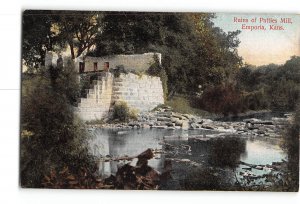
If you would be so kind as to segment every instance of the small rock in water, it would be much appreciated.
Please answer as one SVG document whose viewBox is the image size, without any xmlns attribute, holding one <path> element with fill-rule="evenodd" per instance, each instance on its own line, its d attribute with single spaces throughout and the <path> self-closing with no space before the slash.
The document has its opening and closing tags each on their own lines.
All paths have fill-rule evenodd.
<svg viewBox="0 0 300 204">
<path fill-rule="evenodd" d="M 259 170 L 263 170 L 263 167 L 261 166 L 256 166 L 255 169 Z"/>
<path fill-rule="evenodd" d="M 188 130 L 189 128 L 189 123 L 187 121 L 183 121 L 185 122 L 182 122 L 181 128 L 184 130 Z"/>
</svg>

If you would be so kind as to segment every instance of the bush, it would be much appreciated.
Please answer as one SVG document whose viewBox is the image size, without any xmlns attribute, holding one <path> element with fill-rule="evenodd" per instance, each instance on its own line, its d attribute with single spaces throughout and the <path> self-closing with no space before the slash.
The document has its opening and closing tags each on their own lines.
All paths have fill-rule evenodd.
<svg viewBox="0 0 300 204">
<path fill-rule="evenodd" d="M 295 83 L 294 81 L 290 80 L 279 80 L 281 81 L 276 81 L 276 83 L 272 84 L 269 91 L 270 99 L 270 105 L 272 110 L 277 111 L 293 111 L 296 109 L 297 101 L 300 97 L 300 87 L 299 83 Z"/>
<path fill-rule="evenodd" d="M 251 110 L 255 110 L 268 109 L 270 106 L 269 97 L 265 94 L 264 89 L 261 89 L 259 90 L 243 94 L 242 101 L 243 109 L 246 110 L 250 109 Z"/>
<path fill-rule="evenodd" d="M 227 116 L 230 114 L 238 115 L 237 114 L 243 111 L 242 98 L 242 96 L 240 92 L 236 90 L 236 88 L 231 84 L 224 85 L 222 84 L 223 85 L 218 85 L 213 87 L 207 88 L 203 93 L 199 102 L 199 106 L 205 110 L 216 113 L 221 113 L 225 116 Z"/>
<path fill-rule="evenodd" d="M 44 176 L 49 174 L 52 169 L 61 169 L 67 166 L 72 173 L 76 174 L 82 166 L 91 169 L 95 169 L 93 158 L 88 152 L 88 133 L 83 127 L 83 123 L 73 113 L 73 105 L 78 93 L 78 89 L 77 76 L 71 67 L 66 67 L 66 69 L 58 71 L 54 77 L 49 70 L 42 71 L 28 81 L 22 81 L 21 125 L 21 140 L 21 161 L 20 165 L 21 181 L 21 186 L 34 188 L 38 187 L 42 187 L 42 180 Z"/>
<path fill-rule="evenodd" d="M 94 120 L 86 121 L 85 123 L 88 125 L 95 125 L 104 124 L 104 122 L 105 124 L 104 119 L 96 119 Z"/>
<path fill-rule="evenodd" d="M 115 69 L 112 69 L 110 70 L 111 72 L 114 76 L 116 78 L 120 77 L 121 73 L 127 74 L 128 73 L 125 69 L 124 65 L 117 65 Z"/>
<path fill-rule="evenodd" d="M 126 102 L 122 101 L 118 102 L 116 102 L 113 109 L 113 120 L 123 122 L 127 122 L 131 119 L 136 120 L 137 118 L 137 112 L 134 110 L 130 110 Z"/>
<path fill-rule="evenodd" d="M 201 116 L 210 117 L 214 114 L 209 113 L 198 108 L 196 108 L 194 107 L 192 98 L 182 95 L 176 95 L 169 99 L 166 103 L 166 105 L 170 106 L 174 112 L 178 112 L 180 113 L 196 115 Z"/>
<path fill-rule="evenodd" d="M 300 101 L 298 101 L 298 104 L 296 110 L 294 114 L 294 118 L 293 123 L 289 125 L 289 126 L 285 132 L 283 139 L 283 148 L 286 149 L 288 156 L 288 170 L 289 171 L 284 174 L 283 179 L 286 181 L 285 186 L 288 189 L 282 189 L 284 190 L 297 192 L 299 189 L 299 146 L 300 124 Z"/>
</svg>

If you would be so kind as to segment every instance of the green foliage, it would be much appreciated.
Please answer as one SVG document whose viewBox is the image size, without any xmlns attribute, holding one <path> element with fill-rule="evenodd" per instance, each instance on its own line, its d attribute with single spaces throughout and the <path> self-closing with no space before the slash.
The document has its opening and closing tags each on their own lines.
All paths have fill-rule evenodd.
<svg viewBox="0 0 300 204">
<path fill-rule="evenodd" d="M 199 85 L 205 85 L 215 83 L 216 78 L 218 82 L 231 78 L 236 69 L 239 67 L 241 60 L 236 51 L 239 42 L 237 38 L 239 31 L 226 33 L 220 29 L 213 26 L 212 19 L 214 16 L 210 14 L 157 13 L 109 12 L 105 12 L 103 19 L 103 32 L 96 39 L 96 50 L 89 55 L 96 56 L 119 54 L 127 54 L 151 52 L 158 52 L 162 54 L 162 65 L 166 73 L 160 73 L 167 76 L 168 95 L 173 95 L 176 93 L 192 93 L 198 90 Z"/>
<path fill-rule="evenodd" d="M 221 85 L 211 87 L 206 89 L 203 94 L 200 100 L 199 101 L 199 107 L 201 107 L 205 110 L 216 113 L 221 113 L 225 116 L 228 116 L 230 114 L 236 115 L 241 112 L 243 111 L 242 99 L 242 95 L 241 94 L 236 88 L 233 84 L 224 84 L 226 85 L 221 84 Z"/>
<path fill-rule="evenodd" d="M 244 105 L 246 109 L 256 110 L 269 108 L 275 111 L 291 111 L 295 110 L 296 104 L 300 97 L 300 57 L 296 57 L 294 56 L 283 65 L 280 66 L 272 64 L 258 67 L 255 67 L 247 65 L 239 70 L 236 77 L 237 86 L 240 90 L 244 92 L 245 99 L 244 100 Z"/>
<path fill-rule="evenodd" d="M 40 65 L 44 66 L 46 51 L 64 50 L 67 44 L 70 48 L 72 59 L 74 59 L 89 49 L 95 44 L 95 37 L 99 34 L 99 30 L 102 25 L 101 22 L 102 15 L 100 13 L 89 11 L 66 11 L 34 10 L 26 10 L 23 14 L 22 24 L 23 28 L 22 58 L 24 62 L 30 69 L 35 68 L 39 68 Z"/>
<path fill-rule="evenodd" d="M 166 101 L 166 105 L 170 106 L 174 112 L 192 114 L 192 115 L 205 116 L 212 116 L 212 114 L 202 110 L 198 108 L 195 108 L 192 103 L 192 99 L 190 97 L 181 95 L 177 95 Z"/>
<path fill-rule="evenodd" d="M 61 46 L 66 46 L 64 45 L 68 43 L 71 53 L 72 60 L 78 57 L 84 52 L 89 49 L 95 44 L 95 40 L 96 36 L 100 33 L 99 30 L 103 24 L 101 22 L 102 16 L 100 13 L 92 11 L 62 11 L 56 10 L 58 11 L 51 11 L 52 20 L 53 24 L 57 25 L 57 29 L 58 31 L 56 37 L 58 39 Z"/>
<path fill-rule="evenodd" d="M 21 139 L 21 162 L 20 166 L 21 176 L 21 185 L 24 187 L 41 187 L 41 183 L 43 176 L 49 174 L 51 169 L 62 168 L 68 166 L 74 174 L 79 170 L 79 166 L 91 168 L 93 164 L 92 159 L 88 152 L 87 144 L 88 134 L 84 128 L 80 120 L 74 115 L 72 106 L 76 97 L 78 92 L 76 82 L 76 74 L 73 74 L 74 67 L 70 66 L 60 70 L 55 74 L 50 69 L 46 71 L 42 71 L 28 80 L 22 80 L 22 87 L 21 122 L 21 133 L 30 133 L 30 136 L 24 137 L 26 134 L 22 134 Z"/>
<path fill-rule="evenodd" d="M 288 158 L 288 170 L 289 171 L 284 174 L 283 179 L 287 182 L 283 184 L 286 189 L 282 189 L 284 190 L 298 192 L 299 188 L 299 146 L 300 124 L 300 101 L 298 101 L 298 102 L 295 113 L 294 114 L 294 118 L 293 122 L 288 128 L 285 132 L 283 139 L 283 148 L 287 150 Z"/>
<path fill-rule="evenodd" d="M 97 119 L 93 120 L 87 121 L 85 123 L 88 125 L 96 125 L 105 124 L 104 120 L 102 119 Z"/>
<path fill-rule="evenodd" d="M 124 67 L 124 65 L 117 65 L 115 69 L 112 69 L 110 70 L 116 79 L 117 78 L 122 74 L 120 73 L 123 73 L 127 74 L 127 72 Z"/>
<path fill-rule="evenodd" d="M 135 120 L 137 119 L 137 115 L 136 111 L 132 110 L 131 111 L 127 104 L 127 103 L 123 101 L 119 101 L 121 102 L 116 102 L 113 107 L 113 114 L 112 118 L 114 121 L 127 122 L 131 119 Z"/>
<path fill-rule="evenodd" d="M 188 94 L 192 94 L 198 91 L 200 85 L 204 88 L 231 80 L 237 69 L 240 65 L 241 59 L 237 53 L 237 48 L 239 44 L 238 36 L 239 31 L 230 32 L 226 33 L 219 28 L 214 27 L 212 20 L 214 16 L 213 14 L 195 13 L 154 13 L 110 12 L 44 11 L 40 11 L 40 14 L 49 18 L 49 23 L 45 25 L 45 31 L 31 23 L 26 29 L 32 29 L 41 30 L 42 35 L 51 36 L 51 44 L 59 48 L 69 45 L 73 59 L 85 51 L 89 51 L 90 46 L 95 45 L 96 49 L 87 55 L 98 56 L 118 54 L 132 54 L 150 52 L 158 52 L 162 54 L 162 68 L 155 62 L 149 69 L 150 74 L 161 78 L 163 84 L 165 99 L 169 96 L 172 97 L 177 93 Z M 24 15 L 24 20 L 32 19 L 33 21 L 37 21 L 40 15 Z M 33 11 L 28 11 L 27 14 L 37 14 Z M 45 50 L 54 50 L 53 46 Z M 50 29 L 51 35 L 46 34 Z M 26 35 L 23 39 L 31 37 Z M 32 45 L 31 40 L 28 47 Z M 38 47 L 46 47 L 42 45 Z"/>
<path fill-rule="evenodd" d="M 238 38 L 240 31 L 226 32 L 219 28 L 214 26 L 213 22 L 214 14 L 200 13 L 168 13 L 102 12 L 76 11 L 25 11 L 23 17 L 23 46 L 22 56 L 24 63 L 30 67 L 37 67 L 39 63 L 43 65 L 46 51 L 63 48 L 69 45 L 73 59 L 86 51 L 88 55 L 97 56 L 120 54 L 133 54 L 149 52 L 157 52 L 162 54 L 162 65 L 158 64 L 156 59 L 154 64 L 149 67 L 148 74 L 155 76 L 159 76 L 162 80 L 165 98 L 170 98 L 177 94 L 193 95 L 199 91 L 199 84 L 206 93 L 214 86 L 216 90 L 225 84 L 233 84 L 235 91 L 241 94 L 242 108 L 236 112 L 249 109 L 256 110 L 268 108 L 277 111 L 294 111 L 299 96 L 300 72 L 300 61 L 299 57 L 294 56 L 283 65 L 279 66 L 273 64 L 257 67 L 246 65 L 241 68 L 241 58 L 236 50 L 240 42 Z M 81 84 L 82 90 L 89 87 L 89 83 Z M 96 49 L 92 52 L 88 52 L 94 44 Z M 70 92 L 68 99 L 76 94 Z M 206 104 L 206 109 L 215 109 Z M 72 98 L 72 103 L 76 103 L 76 99 Z M 52 75 L 58 71 L 54 69 Z M 117 70 L 116 75 L 120 74 Z M 67 82 L 62 79 L 63 83 Z"/>
<path fill-rule="evenodd" d="M 55 41 L 54 34 L 51 30 L 51 16 L 45 14 L 44 12 L 40 11 L 27 10 L 23 12 L 22 25 L 22 33 L 23 37 L 22 48 L 22 58 L 25 64 L 30 68 L 38 68 L 39 64 L 44 65 L 45 55 L 47 50 L 53 50 L 53 45 Z"/>
<path fill-rule="evenodd" d="M 269 109 L 269 100 L 266 94 L 265 93 L 264 89 L 262 89 L 255 91 L 251 92 L 247 92 L 242 95 L 242 99 L 243 107 L 244 110 L 256 110 L 265 109 Z"/>
<path fill-rule="evenodd" d="M 163 91 L 164 95 L 164 101 L 168 100 L 167 99 L 168 91 L 168 78 L 167 74 L 165 70 L 160 64 L 159 59 L 157 55 L 154 55 L 154 62 L 149 68 L 147 71 L 147 73 L 151 76 L 155 76 L 160 77 L 160 78 L 162 82 Z"/>
</svg>

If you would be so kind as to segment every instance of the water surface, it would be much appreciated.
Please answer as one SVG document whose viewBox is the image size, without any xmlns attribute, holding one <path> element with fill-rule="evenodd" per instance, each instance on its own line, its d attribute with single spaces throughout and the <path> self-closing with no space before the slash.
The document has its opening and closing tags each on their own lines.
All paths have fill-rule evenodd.
<svg viewBox="0 0 300 204">
<path fill-rule="evenodd" d="M 92 132 L 93 136 L 90 142 L 92 154 L 99 157 L 103 157 L 107 155 L 112 157 L 135 156 L 149 148 L 163 150 L 167 153 L 157 155 L 149 161 L 149 165 L 158 171 L 163 172 L 167 169 L 172 169 L 171 173 L 172 177 L 162 185 L 162 189 L 185 189 L 189 190 L 214 189 L 222 189 L 224 190 L 235 182 L 235 178 L 234 174 L 238 174 L 239 171 L 243 171 L 243 166 L 238 164 L 241 161 L 252 164 L 261 165 L 272 164 L 272 162 L 278 162 L 286 158 L 286 153 L 280 148 L 278 140 L 266 138 L 236 138 L 238 137 L 215 138 L 207 141 L 203 141 L 196 139 L 170 140 L 171 136 L 178 136 L 182 134 L 183 138 L 197 136 L 210 135 L 216 132 L 208 130 L 191 130 L 187 131 L 177 130 L 153 129 L 136 129 L 122 130 L 96 129 Z M 110 161 L 112 162 L 99 162 L 99 172 L 103 177 L 107 177 L 117 172 L 118 166 L 123 165 L 125 161 L 121 162 Z M 254 173 L 261 174 L 268 173 L 264 170 L 262 171 L 254 171 Z M 181 159 L 191 161 L 198 165 L 187 162 L 180 162 Z M 134 165 L 135 160 L 131 163 Z"/>
</svg>

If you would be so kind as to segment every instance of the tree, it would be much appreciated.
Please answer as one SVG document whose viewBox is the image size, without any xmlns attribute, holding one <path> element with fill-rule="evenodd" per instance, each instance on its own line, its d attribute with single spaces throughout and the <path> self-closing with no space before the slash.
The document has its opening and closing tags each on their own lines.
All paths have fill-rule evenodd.
<svg viewBox="0 0 300 204">
<path fill-rule="evenodd" d="M 67 45 L 69 46 L 72 59 L 80 56 L 84 52 L 89 50 L 95 43 L 96 36 L 101 33 L 101 19 L 102 15 L 97 12 L 83 11 L 85 12 L 73 11 L 48 11 L 46 10 L 42 11 L 28 10 L 24 12 L 22 21 L 23 29 L 22 58 L 26 66 L 33 68 L 37 68 L 44 65 L 46 52 L 49 51 L 61 51 L 65 49 Z"/>
<path fill-rule="evenodd" d="M 256 67 L 251 65 L 245 65 L 241 68 L 239 70 L 236 76 L 236 85 L 238 89 L 244 93 L 245 98 L 244 105 L 249 109 L 256 110 L 268 108 L 274 111 L 291 111 L 295 110 L 297 102 L 300 97 L 300 82 L 299 78 L 300 74 L 300 57 L 292 56 L 291 59 L 287 60 L 285 64 L 281 65 L 270 64 Z"/>
<path fill-rule="evenodd" d="M 33 188 L 42 187 L 42 180 L 45 176 L 50 174 L 51 170 L 60 170 L 66 167 L 74 174 L 77 174 L 80 168 L 84 167 L 94 172 L 94 162 L 93 158 L 88 151 L 88 135 L 81 122 L 74 114 L 73 110 L 74 98 L 77 98 L 78 88 L 77 79 L 72 62 L 69 65 L 51 77 L 50 69 L 42 69 L 36 74 L 28 79 L 22 81 L 21 127 L 21 162 L 20 166 L 21 184 L 24 187 L 29 187 Z"/>
<path fill-rule="evenodd" d="M 54 25 L 56 25 L 57 33 L 57 38 L 61 39 L 61 43 L 63 46 L 67 43 L 70 49 L 72 59 L 79 57 L 84 51 L 88 51 L 95 43 L 96 36 L 101 32 L 101 21 L 102 15 L 97 12 L 87 11 L 54 11 Z"/>
<path fill-rule="evenodd" d="M 215 27 L 212 21 L 215 16 L 214 14 L 200 13 L 193 13 L 188 15 L 193 23 L 199 40 L 200 52 L 199 54 L 202 58 L 202 62 L 201 66 L 203 67 L 202 74 L 204 79 L 203 85 L 219 84 L 225 81 L 230 81 L 232 82 L 235 75 L 242 62 L 242 58 L 238 54 L 237 49 L 240 42 L 237 36 L 241 33 L 239 30 L 226 33 L 221 29 L 219 27 Z M 213 79 L 219 79 L 216 81 Z"/>
<path fill-rule="evenodd" d="M 23 33 L 22 34 L 23 38 L 22 47 L 22 58 L 26 66 L 33 68 L 37 68 L 41 65 L 44 65 L 46 51 L 52 50 L 55 40 L 54 34 L 51 29 L 52 22 L 52 18 L 48 15 L 50 11 L 43 11 L 27 10 L 23 13 L 22 24 L 22 29 Z"/>
<path fill-rule="evenodd" d="M 212 19 L 214 14 L 195 14 L 173 13 L 145 13 L 123 12 L 106 12 L 103 18 L 103 32 L 97 36 L 96 43 L 96 50 L 89 55 L 97 56 L 117 54 L 128 54 L 150 52 L 158 52 L 162 53 L 162 64 L 166 71 L 168 78 L 168 89 L 169 95 L 173 95 L 177 93 L 192 93 L 198 90 L 199 85 L 204 85 L 216 83 L 215 78 L 218 84 L 229 78 L 240 65 L 241 59 L 237 54 L 236 49 L 239 43 L 237 36 L 240 31 L 225 33 L 220 29 L 213 26 Z"/>
</svg>

